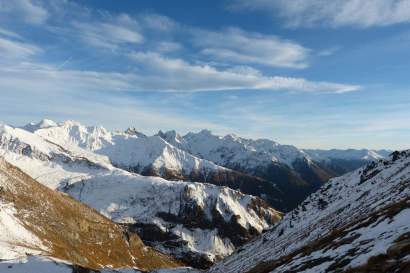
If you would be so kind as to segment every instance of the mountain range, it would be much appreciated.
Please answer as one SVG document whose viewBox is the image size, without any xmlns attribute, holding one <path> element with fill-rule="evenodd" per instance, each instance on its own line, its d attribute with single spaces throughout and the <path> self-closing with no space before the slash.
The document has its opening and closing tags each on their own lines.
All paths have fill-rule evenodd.
<svg viewBox="0 0 410 273">
<path fill-rule="evenodd" d="M 134 128 L 130 128 L 123 132 L 111 132 L 102 127 L 86 126 L 74 121 L 68 121 L 58 124 L 49 120 L 44 120 L 38 123 L 30 123 L 23 128 L 51 142 L 62 146 L 78 147 L 96 154 L 106 156 L 111 164 L 127 171 L 144 175 L 157 176 L 170 180 L 178 180 L 204 182 L 227 187 L 262 198 L 273 207 L 285 212 L 292 209 L 329 179 L 355 169 L 371 161 L 385 157 L 390 152 L 385 150 L 376 151 L 372 150 L 302 150 L 290 145 L 282 145 L 271 140 L 263 139 L 254 140 L 242 138 L 232 134 L 223 137 L 215 135 L 207 130 L 203 130 L 198 133 L 191 133 L 181 136 L 174 131 L 163 132 L 159 131 L 156 135 L 148 136 L 138 131 Z"/>
<path fill-rule="evenodd" d="M 111 132 L 102 127 L 88 126 L 72 121 L 58 123 L 48 120 L 19 127 L 0 125 L 0 154 L 4 160 L 2 164 L 2 174 L 0 200 L 0 227 L 10 231 L 17 225 L 23 237 L 15 237 L 11 232 L 0 238 L 0 259 L 25 259 L 28 263 L 65 272 L 68 263 L 92 270 L 108 269 L 108 263 L 95 263 L 86 256 L 88 263 L 72 257 L 47 253 L 47 248 L 27 248 L 24 242 L 41 245 L 53 230 L 53 221 L 83 223 L 78 219 L 87 218 L 78 231 L 67 223 L 67 229 L 78 233 L 80 238 L 106 232 L 115 239 L 107 230 L 101 231 L 99 224 L 111 225 L 113 234 L 121 234 L 126 243 L 132 238 L 131 253 L 148 251 L 158 258 L 142 265 L 135 259 L 125 261 L 112 257 L 111 267 L 137 269 L 143 271 L 184 265 L 216 272 L 330 272 L 341 272 L 375 266 L 369 257 L 377 257 L 384 262 L 394 260 L 396 266 L 407 267 L 408 236 L 409 226 L 405 220 L 408 212 L 410 171 L 410 152 L 392 152 L 385 150 L 306 150 L 264 139 L 252 140 L 233 135 L 217 136 L 206 130 L 181 136 L 176 131 L 160 132 L 150 137 L 133 128 L 122 131 Z M 11 191 L 7 182 L 18 177 L 25 177 L 17 181 L 30 181 L 30 188 L 41 188 L 42 193 L 19 197 L 18 191 Z M 52 202 L 56 198 L 63 198 L 73 209 L 70 219 L 52 213 L 41 222 L 41 211 L 57 211 L 61 204 Z M 72 247 L 82 244 L 75 235 L 74 242 L 68 233 L 65 243 Z M 180 268 L 157 272 L 194 272 L 194 269 Z M 34 225 L 43 231 L 40 236 L 32 230 Z M 88 249 L 93 249 L 98 242 L 90 240 Z M 46 208 L 42 207 L 42 199 L 49 199 Z M 95 229 L 88 221 L 98 222 Z M 30 207 L 31 203 L 38 204 L 38 208 Z M 34 256 L 27 259 L 26 252 Z M 17 202 L 17 197 L 27 202 Z M 397 247 L 404 251 L 397 254 Z M 25 213 L 36 217 L 27 217 Z"/>
</svg>

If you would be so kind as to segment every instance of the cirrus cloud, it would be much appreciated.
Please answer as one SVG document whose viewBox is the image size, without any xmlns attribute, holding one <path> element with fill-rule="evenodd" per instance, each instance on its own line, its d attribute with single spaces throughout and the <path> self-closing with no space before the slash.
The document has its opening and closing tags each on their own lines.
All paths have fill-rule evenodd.
<svg viewBox="0 0 410 273">
<path fill-rule="evenodd" d="M 129 55 L 133 60 L 143 67 L 145 75 L 139 79 L 139 87 L 144 90 L 169 91 L 186 91 L 190 92 L 203 91 L 238 90 L 284 90 L 298 92 L 311 92 L 342 93 L 360 90 L 360 86 L 327 82 L 321 82 L 309 81 L 302 78 L 298 78 L 275 76 L 268 76 L 264 75 L 256 69 L 247 67 L 235 67 L 223 70 L 209 65 L 202 65 L 190 64 L 182 59 L 174 58 L 168 58 L 153 52 L 139 52 Z"/>
<path fill-rule="evenodd" d="M 410 0 L 334 0 L 330 1 L 322 0 L 295 0 L 291 1 L 285 0 L 255 0 L 251 1 L 241 0 L 233 0 L 232 8 L 242 10 L 246 9 L 257 10 L 268 12 L 275 16 L 279 16 L 285 20 L 287 26 L 294 27 L 298 27 L 313 26 L 317 25 L 335 27 L 350 26 L 364 28 L 380 26 L 386 26 L 403 23 L 410 23 Z"/>
<path fill-rule="evenodd" d="M 297 68 L 306 68 L 308 64 L 307 60 L 309 56 L 310 50 L 297 43 L 271 35 L 265 35 L 258 33 L 246 32 L 238 28 L 228 28 L 218 32 L 199 30 L 193 31 L 194 43 L 201 48 L 201 54 L 223 61 L 227 61 L 235 63 L 248 64 L 257 64 L 272 67 Z"/>
<path fill-rule="evenodd" d="M 15 0 L 11 1 L 5 0 L 0 0 L 0 14 L 16 16 L 26 22 L 32 24 L 41 24 L 45 22 L 49 16 L 48 11 L 43 7 L 39 1 L 27 0 Z"/>
</svg>

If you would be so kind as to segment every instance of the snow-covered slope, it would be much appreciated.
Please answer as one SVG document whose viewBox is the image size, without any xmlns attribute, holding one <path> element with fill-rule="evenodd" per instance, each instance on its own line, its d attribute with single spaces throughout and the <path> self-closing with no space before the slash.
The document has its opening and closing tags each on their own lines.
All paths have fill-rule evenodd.
<svg viewBox="0 0 410 273">
<path fill-rule="evenodd" d="M 317 164 L 304 152 L 294 146 L 288 145 L 282 145 L 276 142 L 265 139 L 259 139 L 255 140 L 243 138 L 230 134 L 222 137 L 213 134 L 207 130 L 203 130 L 198 133 L 189 133 L 184 136 L 178 135 L 175 131 L 163 132 L 159 132 L 158 135 L 165 139 L 169 143 L 202 158 L 212 161 L 222 166 L 246 173 L 252 176 L 261 178 L 275 184 L 279 190 L 283 193 L 284 199 L 281 209 L 287 211 L 297 205 L 309 194 L 319 188 L 322 183 L 327 181 L 333 174 L 322 168 Z M 264 197 L 269 197 L 269 194 L 265 194 Z"/>
<path fill-rule="evenodd" d="M 203 175 L 211 172 L 226 171 L 226 169 L 217 165 L 212 162 L 198 158 L 169 144 L 161 138 L 156 136 L 146 136 L 135 131 L 129 130 L 126 132 L 111 132 L 102 127 L 86 126 L 74 121 L 66 121 L 55 126 L 50 126 L 36 130 L 33 132 L 41 137 L 64 147 L 76 146 L 95 153 L 107 156 L 115 166 L 140 173 L 155 174 L 162 176 L 176 176 L 187 177 L 194 173 L 199 173 Z"/>
<path fill-rule="evenodd" d="M 29 256 L 24 258 L 4 261 L 0 261 L 0 272 L 3 273 L 142 273 L 144 272 L 134 269 L 104 269 L 96 271 L 79 267 L 66 263 L 62 261 L 47 258 L 39 256 Z M 151 273 L 200 273 L 198 270 L 191 269 L 180 267 L 179 268 L 165 269 L 160 269 L 149 272 Z"/>
<path fill-rule="evenodd" d="M 74 184 L 65 188 L 66 192 L 75 198 L 98 209 L 103 214 L 117 222 L 126 224 L 132 231 L 136 231 L 142 238 L 156 248 L 182 259 L 197 267 L 205 267 L 233 252 L 235 248 L 239 246 L 268 228 L 279 219 L 279 214 L 265 204 L 260 200 L 226 188 L 221 188 L 207 184 L 180 182 L 171 182 L 155 177 L 141 177 L 123 172 L 118 172 L 113 174 L 98 175 Z"/>
<path fill-rule="evenodd" d="M 39 238 L 25 228 L 21 221 L 18 220 L 15 216 L 16 210 L 12 204 L 8 204 L 1 202 L 0 203 L 0 259 L 14 259 L 22 257 L 27 255 L 27 253 L 34 254 L 42 253 L 37 249 L 44 249 L 47 247 L 44 246 Z M 4 192 L 3 186 L 2 186 L 1 191 Z"/>
<path fill-rule="evenodd" d="M 210 161 L 195 156 L 168 143 L 162 136 L 147 136 L 134 129 L 129 129 L 124 132 L 110 132 L 102 127 L 87 127 L 77 122 L 67 121 L 57 125 L 35 130 L 34 133 L 52 143 L 56 143 L 68 150 L 76 148 L 84 149 L 90 152 L 106 156 L 114 165 L 128 171 L 151 176 L 159 176 L 169 180 L 195 181 L 209 183 L 221 186 L 226 186 L 244 193 L 262 197 L 270 204 L 279 209 L 285 208 L 282 192 L 276 188 L 275 184 L 268 180 L 249 175 L 220 166 Z"/>
<path fill-rule="evenodd" d="M 21 128 L 30 132 L 33 132 L 40 129 L 48 128 L 56 126 L 58 124 L 53 121 L 48 119 L 44 119 L 39 122 L 32 122 L 22 127 Z"/>
<path fill-rule="evenodd" d="M 323 150 L 317 149 L 306 149 L 302 150 L 307 154 L 313 159 L 319 161 L 327 160 L 331 159 L 354 160 L 359 160 L 372 161 L 382 159 L 388 156 L 392 152 L 387 150 L 377 150 L 359 149 L 361 150 L 355 149 L 347 149 L 345 150 L 339 149 Z"/>
<path fill-rule="evenodd" d="M 171 258 L 145 246 L 137 235 L 128 233 L 119 226 L 98 213 L 94 210 L 65 195 L 52 190 L 42 185 L 12 165 L 0 158 L 0 260 L 21 258 L 28 255 L 40 255 L 60 260 L 72 264 L 92 269 L 113 268 L 137 268 L 143 270 L 149 270 L 160 268 L 174 267 L 180 265 Z"/>
<path fill-rule="evenodd" d="M 119 169 L 109 164 L 106 157 L 85 150 L 75 145 L 56 145 L 37 135 L 24 130 L 4 125 L 0 129 L 0 152 L 5 158 L 48 187 L 66 192 L 100 211 L 106 216 L 126 226 L 129 230 L 138 232 L 144 240 L 159 249 L 174 254 L 199 267 L 208 266 L 215 261 L 229 254 L 237 247 L 272 226 L 280 217 L 280 213 L 267 206 L 265 202 L 258 198 L 242 194 L 231 189 L 207 184 L 169 181 L 156 177 L 145 177 Z"/>
<path fill-rule="evenodd" d="M 279 143 L 265 139 L 259 139 L 255 140 L 242 138 L 232 134 L 227 135 L 223 137 L 212 134 L 209 130 L 203 130 L 198 133 L 189 133 L 182 137 L 174 131 L 164 132 L 160 132 L 157 134 L 173 145 L 198 156 L 209 160 L 223 166 L 229 166 L 246 170 L 252 170 L 260 166 L 264 166 L 273 162 L 282 163 L 292 167 L 292 164 L 295 160 L 308 158 L 304 152 L 291 145 L 280 145 Z"/>
<path fill-rule="evenodd" d="M 375 162 L 343 176 L 331 180 L 294 210 L 286 215 L 274 228 L 257 239 L 238 249 L 234 254 L 210 269 L 209 272 L 239 273 L 244 272 L 252 273 L 267 272 L 408 272 L 410 261 L 410 151 L 394 152 L 388 159 Z"/>
</svg>

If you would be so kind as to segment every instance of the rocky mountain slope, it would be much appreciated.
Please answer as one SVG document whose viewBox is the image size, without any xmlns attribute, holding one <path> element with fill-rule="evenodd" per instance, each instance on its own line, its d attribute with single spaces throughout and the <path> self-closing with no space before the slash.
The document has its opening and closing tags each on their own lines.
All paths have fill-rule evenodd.
<svg viewBox="0 0 410 273">
<path fill-rule="evenodd" d="M 70 147 L 75 146 L 107 157 L 113 165 L 122 169 L 147 176 L 158 176 L 170 180 L 195 181 L 230 187 L 247 194 L 258 195 L 262 192 L 266 193 L 265 200 L 278 209 L 282 209 L 284 200 L 282 192 L 276 188 L 275 184 L 267 180 L 217 165 L 213 162 L 193 155 L 172 145 L 160 136 L 147 136 L 134 129 L 129 129 L 125 132 L 111 132 L 102 127 L 86 126 L 74 121 L 66 121 L 60 124 L 47 120 L 43 120 L 37 124 L 33 123 L 27 125 L 22 128 L 32 132 L 51 142 L 56 143 L 64 147 Z"/>
<path fill-rule="evenodd" d="M 283 145 L 267 139 L 259 139 L 255 140 L 242 138 L 232 134 L 224 136 L 218 136 L 205 129 L 198 133 L 189 133 L 183 137 L 174 131 L 164 132 L 160 131 L 157 135 L 176 147 L 202 158 L 212 161 L 219 165 L 235 170 L 246 173 L 251 176 L 258 177 L 275 184 L 283 195 L 281 203 L 272 203 L 268 198 L 270 194 L 255 193 L 285 212 L 295 207 L 311 193 L 315 191 L 331 177 L 336 177 L 358 168 L 372 161 L 386 157 L 391 152 L 384 150 L 377 151 L 364 149 L 360 150 L 349 149 L 345 150 L 302 150 L 290 145 Z"/>
<path fill-rule="evenodd" d="M 388 159 L 380 160 L 340 177 L 332 179 L 304 201 L 300 206 L 284 216 L 283 220 L 259 238 L 243 246 L 232 255 L 210 269 L 208 273 L 215 272 L 238 273 L 301 272 L 410 272 L 410 151 L 394 152 Z"/>
<path fill-rule="evenodd" d="M 189 133 L 184 136 L 178 135 L 175 131 L 163 132 L 159 132 L 158 135 L 165 139 L 169 143 L 183 150 L 205 159 L 212 161 L 219 165 L 251 175 L 272 182 L 283 193 L 284 199 L 281 209 L 287 211 L 299 204 L 306 196 L 317 189 L 326 181 L 335 174 L 323 168 L 310 158 L 310 156 L 303 151 L 291 145 L 282 145 L 276 142 L 265 139 L 259 139 L 255 140 L 242 138 L 232 134 L 224 136 L 218 136 L 205 129 L 198 133 Z M 269 197 L 261 191 L 259 195 L 264 198 Z"/>
<path fill-rule="evenodd" d="M 92 209 L 63 194 L 54 191 L 37 182 L 17 168 L 0 158 L 0 260 L 20 258 L 29 255 L 40 255 L 85 268 L 97 270 L 105 268 L 134 268 L 144 270 L 150 270 L 166 267 L 174 267 L 182 265 L 171 258 L 145 246 L 138 236 L 129 232 Z"/>
<path fill-rule="evenodd" d="M 206 267 L 231 253 L 239 246 L 269 228 L 281 217 L 280 213 L 271 208 L 261 199 L 226 188 L 207 184 L 169 181 L 156 177 L 145 177 L 116 168 L 110 164 L 110 160 L 106 157 L 81 148 L 77 145 L 62 145 L 54 143 L 28 131 L 4 125 L 0 126 L 0 152 L 6 160 L 21 168 L 32 177 L 50 188 L 69 193 L 77 199 L 100 211 L 103 215 L 123 225 L 129 232 L 139 234 L 146 243 L 162 251 L 183 259 L 190 264 L 197 267 Z"/>
</svg>

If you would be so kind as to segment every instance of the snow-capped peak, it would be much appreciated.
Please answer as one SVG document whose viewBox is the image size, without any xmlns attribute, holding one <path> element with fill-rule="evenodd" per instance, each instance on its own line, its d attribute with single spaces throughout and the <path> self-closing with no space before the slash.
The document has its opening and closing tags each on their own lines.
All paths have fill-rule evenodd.
<svg viewBox="0 0 410 273">
<path fill-rule="evenodd" d="M 125 132 L 126 134 L 133 135 L 139 137 L 146 137 L 148 136 L 143 133 L 139 131 L 134 127 L 130 127 L 126 129 Z"/>
<path fill-rule="evenodd" d="M 30 132 L 33 132 L 40 129 L 46 128 L 53 127 L 57 126 L 57 123 L 49 119 L 44 119 L 38 122 L 30 122 L 21 128 Z"/>
<path fill-rule="evenodd" d="M 175 130 L 172 130 L 164 132 L 160 130 L 157 134 L 157 135 L 166 141 L 170 144 L 180 149 L 185 151 L 190 152 L 189 145 L 182 136 L 178 134 Z"/>
<path fill-rule="evenodd" d="M 172 174 L 173 178 L 188 176 L 192 173 L 213 172 L 220 170 L 226 171 L 225 168 L 218 166 L 214 163 L 194 156 L 189 153 L 174 146 L 159 136 L 149 136 L 141 135 L 136 129 L 130 129 L 125 132 L 112 132 L 102 127 L 85 126 L 78 122 L 72 121 L 65 121 L 57 126 L 53 127 L 36 130 L 34 133 L 49 141 L 60 145 L 64 147 L 78 147 L 89 151 L 95 153 L 106 156 L 110 159 L 111 163 L 118 167 L 140 173 L 152 175 L 159 175 Z M 168 135 L 172 134 L 168 131 Z"/>
<path fill-rule="evenodd" d="M 292 163 L 298 159 L 311 159 L 304 152 L 293 146 L 289 145 L 282 145 L 274 141 L 266 139 L 260 139 L 254 140 L 240 137 L 234 134 L 230 134 L 223 136 L 218 136 L 213 134 L 208 130 L 203 130 L 198 133 L 189 133 L 184 136 L 183 139 L 190 152 L 201 157 L 215 162 L 220 165 L 227 166 L 239 166 L 244 169 L 251 169 L 260 166 L 264 166 L 274 162 L 279 162 L 287 165 L 292 168 Z"/>
</svg>

